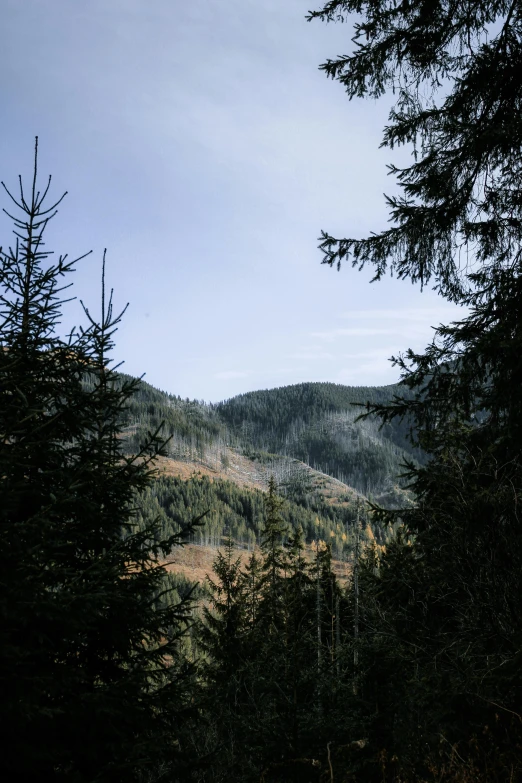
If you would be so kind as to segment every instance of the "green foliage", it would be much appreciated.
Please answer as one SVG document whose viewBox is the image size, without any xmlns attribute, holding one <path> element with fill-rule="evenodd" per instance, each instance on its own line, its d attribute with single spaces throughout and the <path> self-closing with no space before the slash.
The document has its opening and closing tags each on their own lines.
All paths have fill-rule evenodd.
<svg viewBox="0 0 522 783">
<path fill-rule="evenodd" d="M 160 476 L 145 490 L 140 499 L 141 511 L 137 513 L 140 520 L 152 515 L 158 520 L 158 536 L 167 537 L 180 530 L 186 519 L 194 516 L 198 517 L 206 513 L 204 526 L 195 530 L 191 538 L 194 543 L 219 547 L 228 535 L 238 544 L 251 550 L 261 542 L 265 509 L 265 493 L 260 490 L 251 490 L 222 479 L 211 479 L 204 475 L 195 475 L 190 479 Z M 290 533 L 300 526 L 307 544 L 319 539 L 329 542 L 336 556 L 341 557 L 349 556 L 353 548 L 356 508 L 350 495 L 350 504 L 344 505 L 328 503 L 324 496 L 300 482 L 290 482 L 280 490 L 285 492 L 285 501 L 280 510 L 281 519 Z M 391 536 L 391 528 L 372 521 L 369 530 L 378 543 L 384 543 Z"/>
<path fill-rule="evenodd" d="M 421 285 L 433 279 L 438 290 L 449 299 L 459 302 L 469 284 L 465 277 L 474 261 L 492 273 L 517 266 L 522 235 L 522 202 L 520 198 L 520 169 L 522 87 L 518 67 L 522 52 L 520 4 L 503 0 L 481 0 L 473 4 L 455 5 L 444 0 L 403 2 L 344 0 L 330 0 L 320 10 L 309 13 L 308 19 L 349 21 L 354 24 L 353 52 L 321 65 L 326 75 L 341 82 L 349 98 L 360 97 L 378 98 L 390 89 L 398 97 L 384 132 L 382 146 L 390 148 L 411 143 L 414 153 L 414 163 L 404 168 L 389 166 L 404 193 L 386 198 L 393 226 L 363 239 L 336 239 L 323 232 L 324 263 L 340 265 L 346 258 L 359 268 L 368 262 L 375 267 L 375 279 L 381 278 L 388 269 Z"/>
<path fill-rule="evenodd" d="M 151 432 L 158 432 L 164 440 L 168 440 L 167 451 L 169 456 L 185 459 L 198 458 L 207 446 L 217 441 L 224 442 L 229 436 L 223 423 L 210 406 L 201 401 L 185 399 L 161 391 L 141 380 L 122 414 L 122 431 L 125 435 L 123 447 L 125 454 L 137 453 Z M 131 376 L 119 373 L 119 383 L 127 383 L 133 380 Z"/>
<path fill-rule="evenodd" d="M 282 615 L 281 606 L 283 599 L 283 583 L 288 564 L 284 544 L 289 532 L 282 515 L 283 502 L 276 494 L 277 488 L 275 480 L 272 476 L 269 482 L 268 494 L 265 500 L 265 521 L 261 536 L 261 550 L 263 557 L 263 565 L 261 571 L 261 582 L 260 586 L 263 598 L 262 605 L 262 617 L 257 617 L 263 627 L 263 632 L 270 636 L 279 632 L 278 622 Z"/>
<path fill-rule="evenodd" d="M 377 420 L 357 422 L 357 406 L 390 401 L 400 387 L 348 387 L 325 383 L 305 384 L 246 394 L 216 405 L 207 405 L 203 402 L 183 400 L 159 391 L 142 382 L 122 418 L 125 454 L 134 454 L 150 433 L 158 430 L 162 437 L 169 439 L 168 453 L 172 458 L 209 464 L 227 470 L 230 466 L 230 446 L 273 470 L 278 462 L 283 470 L 283 455 L 295 458 L 366 493 L 380 493 L 398 482 L 405 459 L 423 460 L 423 452 L 410 444 L 408 423 L 395 421 L 380 429 Z"/>
</svg>

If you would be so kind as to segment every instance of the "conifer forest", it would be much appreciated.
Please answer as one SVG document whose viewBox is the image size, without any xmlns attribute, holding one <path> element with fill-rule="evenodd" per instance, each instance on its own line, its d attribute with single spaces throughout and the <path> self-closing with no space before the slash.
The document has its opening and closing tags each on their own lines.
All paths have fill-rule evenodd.
<svg viewBox="0 0 522 783">
<path fill-rule="evenodd" d="M 410 144 L 414 151 L 408 167 L 389 166 L 401 194 L 388 197 L 389 227 L 361 238 L 331 236 L 321 225 L 319 260 L 327 267 L 369 269 L 375 281 L 392 274 L 406 285 L 434 286 L 443 299 L 466 307 L 463 319 L 439 326 L 423 353 L 407 349 L 392 359 L 401 381 L 386 387 L 307 382 L 237 395 L 218 404 L 180 398 L 119 370 L 116 331 L 126 312 L 115 309 L 104 278 L 111 251 L 99 261 L 99 302 L 81 301 L 81 323 L 64 336 L 59 327 L 80 258 L 52 254 L 44 240 L 63 200 L 40 169 L 36 137 L 32 179 L 2 184 L 5 209 L 14 227 L 0 250 L 0 700 L 3 726 L 0 777 L 6 783 L 447 783 L 522 783 L 522 510 L 522 212 L 522 5 L 516 0 L 373 0 L 331 0 L 305 17 L 312 26 L 344 23 L 354 51 L 319 65 L 325 76 L 341 84 L 348 100 L 393 96 L 394 105 L 383 133 L 383 149 Z M 191 576 L 187 555 L 210 565 L 199 579 Z"/>
</svg>

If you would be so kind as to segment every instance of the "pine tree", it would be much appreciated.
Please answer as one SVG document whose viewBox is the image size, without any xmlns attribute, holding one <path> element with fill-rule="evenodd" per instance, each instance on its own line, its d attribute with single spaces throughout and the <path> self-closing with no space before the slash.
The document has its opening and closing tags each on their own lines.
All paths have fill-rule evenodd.
<svg viewBox="0 0 522 783">
<path fill-rule="evenodd" d="M 237 768 L 241 768 L 241 754 L 238 750 L 242 733 L 241 724 L 244 718 L 244 667 L 249 629 L 249 621 L 240 556 L 234 558 L 233 540 L 229 535 L 226 541 L 224 552 L 220 550 L 213 563 L 214 578 L 207 577 L 207 588 L 210 595 L 210 605 L 203 607 L 202 618 L 198 625 L 198 643 L 205 656 L 200 663 L 200 672 L 202 696 L 201 701 L 205 716 L 202 743 L 208 757 L 204 779 L 210 781 L 227 779 Z"/>
<path fill-rule="evenodd" d="M 390 148 L 410 143 L 414 154 L 414 163 L 402 169 L 390 164 L 389 172 L 396 176 L 404 195 L 386 198 L 393 227 L 362 239 L 337 239 L 323 232 L 324 263 L 341 265 L 346 258 L 358 267 L 370 262 L 375 268 L 375 279 L 380 279 L 388 270 L 423 285 L 433 279 L 439 292 L 458 303 L 470 284 L 465 275 L 475 266 L 493 272 L 519 268 L 522 220 L 520 149 L 522 145 L 522 85 L 519 68 L 522 51 L 522 11 L 517 0 L 480 0 L 472 5 L 457 5 L 439 0 L 427 4 L 425 0 L 397 3 L 387 0 L 360 3 L 356 0 L 329 0 L 321 10 L 310 12 L 307 20 L 338 21 L 353 25 L 353 52 L 320 65 L 326 75 L 341 82 L 349 98 L 378 98 L 390 90 L 397 98 L 384 131 L 382 146 Z"/>
<path fill-rule="evenodd" d="M 181 715 L 190 716 L 188 689 L 191 677 L 180 654 L 180 641 L 187 621 L 188 603 L 156 605 L 165 586 L 163 561 L 183 537 L 183 529 L 163 539 L 153 518 L 140 528 L 137 524 L 139 494 L 152 480 L 154 455 L 162 452 L 162 444 L 154 433 L 136 456 L 124 456 L 121 449 L 122 414 L 139 381 L 122 382 L 110 363 L 111 339 L 122 315 L 115 315 L 102 285 L 102 313 L 99 321 L 86 310 L 88 325 L 62 339 L 58 331 L 66 283 L 60 282 L 73 271 L 74 263 L 61 256 L 55 264 L 49 263 L 49 251 L 43 251 L 43 234 L 60 201 L 45 208 L 51 178 L 42 195 L 37 189 L 37 144 L 32 185 L 27 198 L 21 179 L 19 199 L 7 193 L 20 213 L 14 216 L 16 247 L 1 254 L 0 447 L 1 583 L 0 587 L 2 724 L 6 727 L 0 765 L 3 780 L 95 781 L 140 780 L 145 773 L 166 765 L 174 777 L 185 762 Z"/>
<path fill-rule="evenodd" d="M 443 735 L 451 745 L 458 742 L 460 758 L 467 758 L 477 780 L 480 776 L 522 774 L 518 753 L 522 737 L 516 715 L 520 714 L 520 651 L 522 644 L 522 614 L 517 597 L 522 587 L 522 533 L 516 508 L 522 485 L 522 455 L 520 449 L 520 419 L 521 335 L 519 321 L 522 278 L 514 271 L 470 275 L 476 289 L 465 298 L 471 314 L 460 322 L 437 329 L 436 339 L 421 356 L 410 352 L 397 360 L 403 372 L 403 381 L 414 393 L 412 399 L 398 399 L 390 406 L 369 406 L 385 421 L 408 417 L 416 425 L 415 436 L 431 459 L 424 468 L 409 466 L 409 480 L 418 500 L 416 507 L 393 513 L 375 509 L 384 522 L 402 521 L 407 540 L 399 540 L 383 558 L 373 611 L 375 617 L 386 618 L 398 657 L 388 647 L 388 655 L 396 658 L 398 691 L 389 695 L 389 705 L 400 703 L 402 708 L 388 728 L 389 746 L 409 747 L 410 765 L 417 764 L 422 751 L 437 757 L 438 736 Z M 417 757 L 411 753 L 412 737 L 416 735 Z M 477 749 L 474 745 L 476 736 L 482 737 Z"/>
<path fill-rule="evenodd" d="M 259 615 L 261 599 L 262 573 L 262 563 L 255 550 L 253 551 L 248 560 L 243 573 L 243 582 L 245 597 L 247 620 L 251 628 L 256 626 Z"/>
</svg>

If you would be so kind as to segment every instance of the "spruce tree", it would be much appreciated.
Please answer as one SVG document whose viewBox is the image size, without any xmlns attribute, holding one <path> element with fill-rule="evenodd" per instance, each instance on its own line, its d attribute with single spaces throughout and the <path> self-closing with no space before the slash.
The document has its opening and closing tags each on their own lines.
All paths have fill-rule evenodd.
<svg viewBox="0 0 522 783">
<path fill-rule="evenodd" d="M 262 563 L 256 551 L 253 551 L 249 557 L 243 573 L 243 583 L 246 606 L 245 606 L 247 621 L 251 627 L 255 627 L 259 615 L 261 599 L 262 575 Z"/>
<path fill-rule="evenodd" d="M 61 199 L 51 206 L 45 206 L 51 178 L 42 194 L 37 190 L 37 143 L 32 183 L 27 194 L 21 179 L 18 199 L 5 189 L 14 205 L 15 246 L 1 253 L 0 398 L 1 631 L 0 666 L 4 747 L 0 759 L 2 780 L 101 781 L 139 780 L 163 767 L 175 779 L 185 763 L 182 715 L 188 717 L 190 675 L 180 655 L 180 641 L 187 619 L 188 604 L 156 606 L 165 585 L 163 561 L 181 540 L 183 530 L 162 539 L 154 518 L 138 527 L 139 493 L 152 481 L 154 456 L 162 451 L 162 444 L 154 433 L 138 454 L 125 456 L 121 449 L 122 415 L 139 381 L 123 381 L 110 366 L 114 332 L 122 315 L 115 315 L 103 284 L 101 319 L 94 318 L 86 308 L 87 324 L 64 338 L 59 335 L 64 290 L 75 263 L 62 256 L 53 264 L 43 242 L 44 232 Z"/>
<path fill-rule="evenodd" d="M 276 633 L 282 619 L 282 607 L 284 578 L 287 566 L 287 559 L 284 544 L 285 537 L 288 533 L 288 529 L 282 518 L 281 511 L 283 502 L 277 493 L 277 485 L 275 479 L 272 475 L 269 480 L 268 493 L 265 500 L 265 522 L 261 537 L 261 551 L 263 556 L 262 575 L 262 617 L 260 621 L 263 626 L 263 634 Z"/>
<path fill-rule="evenodd" d="M 306 19 L 346 23 L 354 30 L 346 37 L 355 43 L 352 52 L 320 65 L 327 76 L 340 82 L 350 98 L 379 98 L 388 91 L 398 96 L 384 131 L 382 145 L 391 149 L 408 144 L 413 148 L 413 163 L 401 169 L 389 164 L 389 172 L 396 177 L 403 194 L 386 198 L 393 226 L 364 238 L 337 239 L 323 231 L 321 246 L 326 264 L 341 266 L 345 259 L 357 267 L 372 264 L 378 280 L 388 271 L 422 285 L 432 281 L 443 295 L 457 302 L 470 287 L 467 274 L 475 268 L 492 272 L 519 268 L 522 233 L 521 169 L 520 152 L 522 145 L 522 83 L 519 64 L 522 56 L 522 10 L 517 0 L 479 0 L 471 5 L 421 0 L 397 3 L 392 0 L 328 0 L 320 10 L 310 12 Z"/>
<path fill-rule="evenodd" d="M 401 689 L 410 681 L 390 741 L 411 747 L 412 723 L 421 745 L 433 755 L 440 735 L 459 747 L 459 755 L 475 768 L 474 776 L 522 774 L 519 752 L 522 735 L 520 731 L 520 651 L 522 647 L 522 614 L 517 596 L 522 588 L 522 534 L 517 507 L 522 485 L 522 462 L 520 450 L 519 394 L 512 380 L 518 376 L 520 335 L 514 304 L 519 282 L 514 279 L 498 298 L 478 287 L 480 280 L 477 275 L 477 290 L 469 300 L 472 313 L 460 323 L 438 329 L 439 341 L 419 357 L 410 354 L 411 367 L 402 359 L 404 381 L 415 390 L 414 399 L 375 409 L 385 420 L 411 414 L 417 426 L 417 437 L 431 458 L 424 468 L 410 467 L 410 482 L 418 499 L 415 507 L 394 513 L 375 509 L 384 521 L 401 520 L 409 540 L 400 539 L 384 556 L 377 581 L 376 602 L 371 610 L 376 616 L 387 618 L 389 638 L 394 638 L 402 660 Z M 404 679 L 404 669 L 416 675 Z"/>
<path fill-rule="evenodd" d="M 241 644 L 245 633 L 246 615 L 246 606 L 240 557 L 234 557 L 233 540 L 228 536 L 225 546 L 225 552 L 219 551 L 213 563 L 214 578 L 207 576 L 207 588 L 210 593 L 210 606 L 203 608 L 203 623 L 200 636 L 203 647 L 211 659 L 211 677 L 219 683 L 226 685 L 228 679 L 236 670 L 241 659 Z"/>
<path fill-rule="evenodd" d="M 245 660 L 245 640 L 249 632 L 249 622 L 240 557 L 234 557 L 233 539 L 228 536 L 224 551 L 219 551 L 213 563 L 213 577 L 208 577 L 206 587 L 209 594 L 209 605 L 203 607 L 202 617 L 198 625 L 198 642 L 203 655 L 200 665 L 201 701 L 205 716 L 202 742 L 208 757 L 204 779 L 210 781 L 227 779 L 238 766 L 238 747 L 241 734 L 241 722 L 244 718 L 244 685 L 243 668 Z"/>
<path fill-rule="evenodd" d="M 522 547 L 518 502 L 522 485 L 522 457 L 520 445 L 521 368 L 520 337 L 522 208 L 522 143 L 520 62 L 522 51 L 522 15 L 520 3 L 480 1 L 473 4 L 410 2 L 331 0 L 308 18 L 354 22 L 354 52 L 322 65 L 327 74 L 342 83 L 350 97 L 378 97 L 391 89 L 398 98 L 384 131 L 383 146 L 413 145 L 413 164 L 401 169 L 390 167 L 404 193 L 388 200 L 392 227 L 366 238 L 336 239 L 323 232 L 324 263 L 340 266 L 347 259 L 357 266 L 373 264 L 377 280 L 388 270 L 423 285 L 431 281 L 443 296 L 470 309 L 463 321 L 437 328 L 433 341 L 422 355 L 409 351 L 394 360 L 413 396 L 397 399 L 389 406 L 368 404 L 368 413 L 380 415 L 385 422 L 406 417 L 412 425 L 412 434 L 429 458 L 425 467 L 408 466 L 408 476 L 418 500 L 416 507 L 393 513 L 374 508 L 384 521 L 404 523 L 403 532 L 390 547 L 368 582 L 362 601 L 367 620 L 363 645 L 368 654 L 362 694 L 372 699 L 379 690 L 379 714 L 373 716 L 374 773 L 382 779 L 519 780 L 522 774 L 520 651 L 522 647 L 522 619 L 519 602 Z"/>
</svg>

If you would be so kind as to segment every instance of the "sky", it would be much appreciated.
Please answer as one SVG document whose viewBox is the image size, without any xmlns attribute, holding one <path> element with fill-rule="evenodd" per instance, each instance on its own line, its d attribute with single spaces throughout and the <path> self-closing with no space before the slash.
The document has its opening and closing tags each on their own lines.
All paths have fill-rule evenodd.
<svg viewBox="0 0 522 783">
<path fill-rule="evenodd" d="M 216 402 L 244 392 L 310 381 L 325 381 L 360 386 L 395 383 L 400 375 L 388 358 L 410 348 L 421 351 L 433 337 L 433 328 L 463 315 L 434 292 L 390 277 L 371 284 L 372 268 L 359 271 L 346 264 L 339 272 L 322 263 L 317 241 L 322 229 L 337 237 L 362 237 L 389 225 L 384 195 L 398 192 L 385 164 L 407 165 L 410 151 L 378 149 L 392 100 L 349 100 L 338 82 L 327 79 L 318 65 L 351 50 L 352 25 L 306 22 L 305 15 L 321 3 L 306 0 L 2 0 L 0 179 L 16 194 L 18 175 L 30 182 L 35 135 L 39 137 L 40 185 L 52 174 L 51 196 L 69 192 L 47 230 L 47 249 L 73 258 L 94 251 L 77 265 L 72 292 L 78 299 L 65 306 L 62 329 L 84 321 L 79 298 L 96 314 L 99 310 L 103 249 L 107 248 L 106 284 L 114 289 L 114 309 L 129 305 L 115 338 L 114 361 L 123 361 L 122 370 L 180 397 Z M 12 243 L 11 223 L 4 214 L 0 220 L 0 245 Z M 7 196 L 0 193 L 0 206 L 9 208 Z"/>
</svg>

